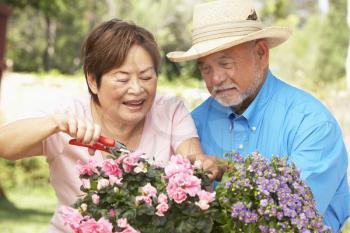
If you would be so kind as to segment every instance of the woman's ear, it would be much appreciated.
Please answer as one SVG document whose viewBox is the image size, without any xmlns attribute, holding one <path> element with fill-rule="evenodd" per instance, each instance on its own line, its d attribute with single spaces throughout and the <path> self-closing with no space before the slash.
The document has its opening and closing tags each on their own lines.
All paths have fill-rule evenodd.
<svg viewBox="0 0 350 233">
<path fill-rule="evenodd" d="M 97 84 L 93 74 L 87 74 L 87 81 L 89 88 L 93 94 L 97 94 L 98 90 Z"/>
</svg>

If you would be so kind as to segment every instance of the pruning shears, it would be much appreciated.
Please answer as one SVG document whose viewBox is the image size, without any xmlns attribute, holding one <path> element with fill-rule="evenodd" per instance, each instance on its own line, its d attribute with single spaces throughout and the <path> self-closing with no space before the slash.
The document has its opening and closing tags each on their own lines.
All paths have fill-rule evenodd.
<svg viewBox="0 0 350 233">
<path fill-rule="evenodd" d="M 69 144 L 79 146 L 86 147 L 91 149 L 104 151 L 108 153 L 110 153 L 114 155 L 122 153 L 130 153 L 131 151 L 122 143 L 117 140 L 110 138 L 105 137 L 101 135 L 97 143 L 93 144 L 85 144 L 76 140 L 77 139 L 71 139 L 69 142 Z"/>
</svg>

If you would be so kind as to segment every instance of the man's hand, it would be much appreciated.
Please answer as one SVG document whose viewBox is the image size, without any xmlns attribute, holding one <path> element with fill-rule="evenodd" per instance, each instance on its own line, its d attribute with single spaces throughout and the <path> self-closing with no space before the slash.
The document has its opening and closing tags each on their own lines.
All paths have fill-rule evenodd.
<svg viewBox="0 0 350 233">
<path fill-rule="evenodd" d="M 221 180 L 223 173 L 224 175 L 225 167 L 221 165 L 219 161 L 225 161 L 224 159 L 218 158 L 214 156 L 206 155 L 202 155 L 204 154 L 200 155 L 195 156 L 195 160 L 200 161 L 202 164 L 203 169 L 210 172 L 209 178 L 211 181 L 216 180 Z"/>
</svg>

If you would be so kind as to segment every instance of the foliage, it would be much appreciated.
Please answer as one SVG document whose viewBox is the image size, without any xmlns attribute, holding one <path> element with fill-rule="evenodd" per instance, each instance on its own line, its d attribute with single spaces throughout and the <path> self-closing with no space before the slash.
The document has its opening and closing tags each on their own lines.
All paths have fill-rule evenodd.
<svg viewBox="0 0 350 233">
<path fill-rule="evenodd" d="M 46 185 L 34 188 L 35 187 L 25 184 L 20 187 L 13 189 L 9 189 L 7 193 L 10 204 L 0 198 L 0 225 L 1 233 L 13 233 L 17 232 L 26 233 L 42 233 L 47 232 L 48 225 L 56 207 L 56 202 L 55 195 L 52 189 Z"/>
<path fill-rule="evenodd" d="M 195 62 L 173 63 L 166 59 L 166 53 L 176 50 L 185 50 L 191 46 L 191 28 L 192 6 L 201 1 L 197 0 L 160 0 L 154 1 L 146 0 L 141 2 L 137 0 L 126 1 L 118 0 L 101 0 L 76 1 L 68 7 L 65 0 L 48 1 L 16 0 L 4 1 L 20 7 L 15 8 L 9 24 L 7 57 L 11 60 L 15 71 L 38 71 L 55 69 L 63 73 L 75 73 L 80 70 L 80 47 L 87 33 L 95 26 L 101 22 L 115 17 L 130 20 L 150 30 L 157 38 L 163 58 L 162 75 L 170 80 L 189 77 L 200 79 Z M 271 62 L 277 71 L 281 70 L 282 77 L 288 80 L 297 80 L 301 83 L 311 81 L 311 85 L 343 78 L 345 74 L 344 65 L 347 48 L 347 39 L 348 31 L 346 27 L 345 12 L 346 14 L 345 0 L 336 0 L 336 2 L 330 2 L 330 11 L 325 19 L 317 9 L 317 2 L 309 0 L 302 1 L 269 0 L 261 2 L 260 16 L 263 22 L 268 25 L 291 26 L 294 30 L 294 34 L 287 44 L 273 50 L 272 54 L 281 59 L 276 59 Z M 50 16 L 51 40 L 47 35 L 48 25 L 44 15 Z"/>
<path fill-rule="evenodd" d="M 160 166 L 155 162 L 146 161 L 139 152 L 117 155 L 112 159 L 108 159 L 103 162 L 102 166 L 98 166 L 94 160 L 90 160 L 85 165 L 78 161 L 78 167 L 82 183 L 81 190 L 85 194 L 74 203 L 75 209 L 69 208 L 63 208 L 62 213 L 64 219 L 75 232 L 91 232 L 87 230 L 93 228 L 102 233 L 115 232 L 134 232 L 153 233 L 162 232 L 195 233 L 212 232 L 214 223 L 218 210 L 215 206 L 215 192 L 208 192 L 211 187 L 207 174 L 198 166 L 191 165 L 190 161 L 178 155 L 172 156 L 170 162 L 164 167 Z"/>
<path fill-rule="evenodd" d="M 321 14 L 317 9 L 317 4 L 313 1 L 296 1 L 290 2 L 283 0 L 268 0 L 263 3 L 263 7 L 261 11 L 263 21 L 273 25 L 288 26 L 293 29 L 293 34 L 287 42 L 271 51 L 271 66 L 274 73 L 286 80 L 305 88 L 315 90 L 321 86 L 329 86 L 331 82 L 335 82 L 345 78 L 345 62 L 348 40 L 348 30 L 346 26 L 346 0 L 329 1 L 330 5 L 329 13 L 326 15 Z"/>
<path fill-rule="evenodd" d="M 221 182 L 216 190 L 222 213 L 222 220 L 224 232 L 286 232 L 290 233 L 297 232 L 330 232 L 330 228 L 325 226 L 322 218 L 317 211 L 315 202 L 310 188 L 301 180 L 299 172 L 294 164 L 287 164 L 287 157 L 281 158 L 274 156 L 271 161 L 257 153 L 254 153 L 244 158 L 236 153 L 227 154 L 228 160 L 228 167 Z"/>
<path fill-rule="evenodd" d="M 68 2 L 67 0 L 1 0 L 0 4 L 1 3 L 7 4 L 14 7 L 19 8 L 23 8 L 27 6 L 30 6 L 36 9 L 38 9 L 49 13 L 50 14 L 54 14 L 60 11 L 65 9 Z"/>
<path fill-rule="evenodd" d="M 319 44 L 318 57 L 316 64 L 314 68 L 316 74 L 321 81 L 329 83 L 340 78 L 345 78 L 345 62 L 347 54 L 348 43 L 349 37 L 349 31 L 347 26 L 346 15 L 347 13 L 346 8 L 347 0 L 332 0 L 331 3 L 329 12 L 325 21 L 321 26 L 322 30 L 320 37 L 316 38 Z"/>
<path fill-rule="evenodd" d="M 173 79 L 181 75 L 180 70 L 192 76 L 199 77 L 195 66 L 190 63 L 186 63 L 179 66 L 167 60 L 165 54 L 170 51 L 178 49 L 184 49 L 190 46 L 190 26 L 192 13 L 191 6 L 200 0 L 174 1 L 162 0 L 154 1 L 146 0 L 141 2 L 137 0 L 128 1 L 116 0 L 99 0 L 77 1 L 68 7 L 65 0 L 53 1 L 52 5 L 45 3 L 48 1 L 33 1 L 17 0 L 15 5 L 20 7 L 15 8 L 10 21 L 8 36 L 8 44 L 7 57 L 13 62 L 13 71 L 36 71 L 56 69 L 63 73 L 74 73 L 81 68 L 80 55 L 80 47 L 85 37 L 92 28 L 103 21 L 113 18 L 120 18 L 131 21 L 143 26 L 154 34 L 159 44 L 163 59 L 162 73 L 169 79 Z M 31 17 L 31 21 L 26 20 Z M 32 4 L 23 4 L 28 2 Z"/>
<path fill-rule="evenodd" d="M 271 50 L 270 57 L 270 65 L 272 72 L 283 79 L 295 84 L 301 87 L 318 91 L 319 78 L 315 73 L 315 66 L 318 55 L 319 45 L 318 40 L 311 38 L 319 38 L 321 31 L 322 17 L 313 14 L 308 21 L 300 28 L 296 25 L 290 25 L 293 30 L 293 34 L 289 40 L 282 45 Z"/>
<path fill-rule="evenodd" d="M 0 176 L 1 184 L 5 189 L 9 189 L 19 187 L 24 185 L 29 184 L 33 187 L 42 186 L 47 186 L 49 181 L 48 182 L 49 177 L 47 165 L 45 158 L 41 157 L 33 157 L 35 158 L 30 158 L 17 161 L 8 161 L 0 158 L 0 171 L 1 169 Z"/>
</svg>

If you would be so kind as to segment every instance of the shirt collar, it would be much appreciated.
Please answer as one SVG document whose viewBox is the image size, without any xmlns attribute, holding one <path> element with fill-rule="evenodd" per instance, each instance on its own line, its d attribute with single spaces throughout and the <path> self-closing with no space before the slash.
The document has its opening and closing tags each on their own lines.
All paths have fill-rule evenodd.
<svg viewBox="0 0 350 233">
<path fill-rule="evenodd" d="M 225 117 L 229 117 L 232 113 L 234 113 L 230 107 L 223 106 L 223 105 L 218 102 L 211 96 L 210 99 L 210 104 L 211 108 L 213 108 L 218 112 L 225 116 Z"/>
<path fill-rule="evenodd" d="M 270 98 L 275 91 L 274 90 L 276 85 L 275 82 L 275 78 L 269 69 L 267 77 L 263 85 L 258 94 L 242 115 L 248 120 L 249 127 L 252 128 L 257 126 L 262 118 L 262 117 L 264 113 L 264 108 L 268 102 Z"/>
</svg>

